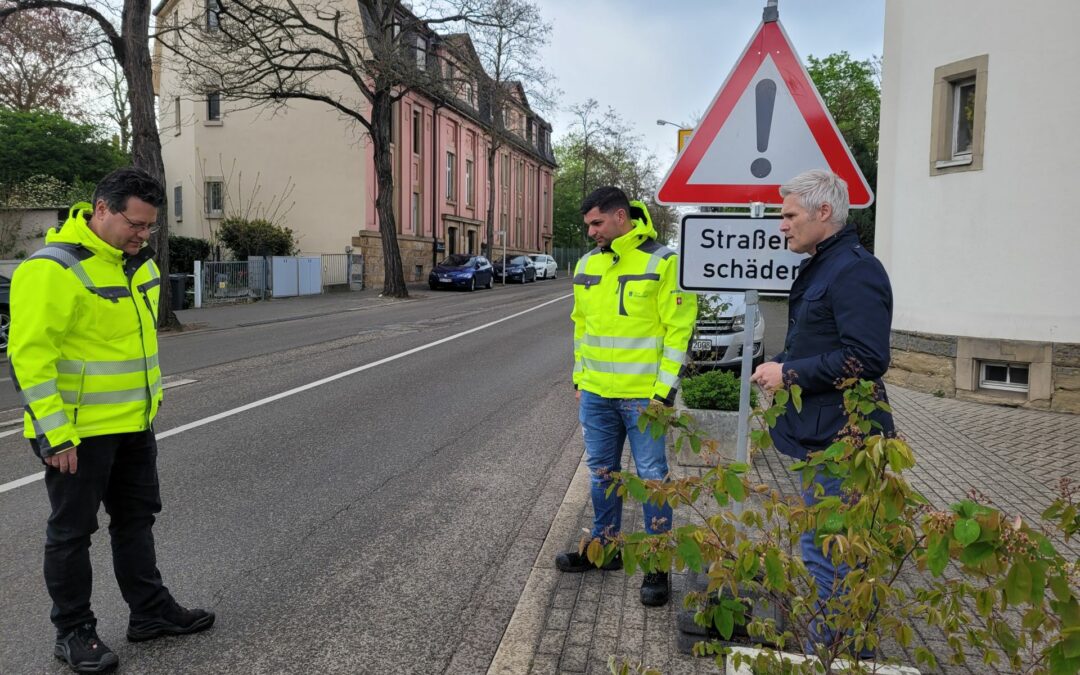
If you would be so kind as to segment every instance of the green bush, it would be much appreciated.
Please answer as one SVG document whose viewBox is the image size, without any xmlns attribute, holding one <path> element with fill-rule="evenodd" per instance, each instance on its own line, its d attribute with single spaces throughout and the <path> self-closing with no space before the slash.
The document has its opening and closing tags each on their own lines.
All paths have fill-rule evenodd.
<svg viewBox="0 0 1080 675">
<path fill-rule="evenodd" d="M 192 274 L 194 267 L 194 261 L 198 260 L 207 261 L 210 257 L 211 247 L 209 242 L 203 239 L 180 236 L 169 236 L 169 265 L 171 273 L 179 273 Z"/>
<path fill-rule="evenodd" d="M 741 382 L 732 372 L 719 370 L 715 370 L 684 379 L 682 386 L 682 395 L 687 407 L 698 409 L 738 411 Z M 757 393 L 752 387 L 750 402 L 752 407 L 757 405 Z"/>
<path fill-rule="evenodd" d="M 299 251 L 293 231 L 289 228 L 276 225 L 266 220 L 260 219 L 249 220 L 230 216 L 222 221 L 218 233 L 219 241 L 229 248 L 238 259 L 244 259 L 249 256 L 289 256 L 294 255 Z"/>
</svg>

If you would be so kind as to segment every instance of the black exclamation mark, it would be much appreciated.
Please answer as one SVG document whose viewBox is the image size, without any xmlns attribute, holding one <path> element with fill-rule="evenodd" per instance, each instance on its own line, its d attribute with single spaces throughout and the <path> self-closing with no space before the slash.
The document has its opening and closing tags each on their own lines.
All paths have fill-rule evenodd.
<svg viewBox="0 0 1080 675">
<path fill-rule="evenodd" d="M 756 85 L 755 92 L 756 96 L 757 150 L 762 153 L 766 152 L 768 148 L 776 91 L 776 83 L 771 79 L 763 79 Z M 752 174 L 757 178 L 765 178 L 771 171 L 771 163 L 765 157 L 760 157 L 752 162 L 750 169 Z"/>
</svg>

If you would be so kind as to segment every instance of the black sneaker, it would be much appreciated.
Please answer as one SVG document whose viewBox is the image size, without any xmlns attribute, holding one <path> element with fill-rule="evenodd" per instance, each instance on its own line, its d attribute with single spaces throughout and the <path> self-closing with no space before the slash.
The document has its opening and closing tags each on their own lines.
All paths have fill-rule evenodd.
<svg viewBox="0 0 1080 675">
<path fill-rule="evenodd" d="M 650 606 L 662 606 L 668 603 L 670 596 L 670 582 L 668 573 L 664 572 L 654 572 L 645 574 L 640 591 L 640 599 L 643 605 Z"/>
<path fill-rule="evenodd" d="M 622 568 L 622 564 L 621 553 L 616 553 L 613 559 L 602 566 L 598 567 L 588 560 L 587 556 L 576 551 L 572 551 L 558 554 L 556 558 L 556 566 L 561 572 L 578 573 L 585 572 L 590 570 L 601 569 L 607 571 L 617 570 Z"/>
<path fill-rule="evenodd" d="M 199 609 L 187 609 L 170 599 L 160 615 L 152 619 L 130 620 L 127 632 L 127 639 L 132 642 L 138 642 L 150 640 L 169 635 L 182 635 L 194 633 L 210 628 L 213 624 L 215 619 L 214 613 Z"/>
<path fill-rule="evenodd" d="M 94 624 L 87 622 L 58 637 L 54 647 L 54 655 L 59 659 L 66 662 L 76 673 L 101 673 L 113 671 L 119 665 L 119 660 L 116 654 L 98 638 Z"/>
</svg>

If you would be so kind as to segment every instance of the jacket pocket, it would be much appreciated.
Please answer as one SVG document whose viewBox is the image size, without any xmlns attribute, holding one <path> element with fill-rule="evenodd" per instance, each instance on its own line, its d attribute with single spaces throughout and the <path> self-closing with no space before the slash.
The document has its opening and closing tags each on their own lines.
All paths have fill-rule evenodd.
<svg viewBox="0 0 1080 675">
<path fill-rule="evenodd" d="M 655 315 L 656 297 L 659 287 L 659 274 L 642 274 L 640 275 L 626 275 L 619 277 L 619 314 L 623 316 L 651 317 Z"/>
</svg>

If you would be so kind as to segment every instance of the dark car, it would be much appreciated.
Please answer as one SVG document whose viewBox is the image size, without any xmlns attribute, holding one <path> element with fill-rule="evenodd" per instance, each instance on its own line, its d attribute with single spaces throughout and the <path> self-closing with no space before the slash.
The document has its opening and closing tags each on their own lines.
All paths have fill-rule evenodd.
<svg viewBox="0 0 1080 675">
<path fill-rule="evenodd" d="M 509 262 L 506 266 L 506 272 L 505 276 L 507 281 L 515 281 L 521 283 L 531 282 L 536 281 L 536 267 L 532 260 L 527 256 L 522 255 L 518 256 L 509 257 Z M 498 259 L 493 264 L 495 276 L 501 280 L 503 277 L 503 259 Z"/>
<path fill-rule="evenodd" d="M 10 311 L 9 307 L 10 287 L 10 279 L 4 275 L 0 275 L 0 350 L 6 351 L 8 342 L 8 335 L 10 324 Z"/>
<path fill-rule="evenodd" d="M 429 276 L 429 287 L 433 290 L 443 287 L 449 287 L 466 289 L 472 291 L 479 287 L 492 288 L 493 270 L 491 263 L 483 256 L 472 256 L 464 254 L 451 254 L 434 268 Z"/>
</svg>

